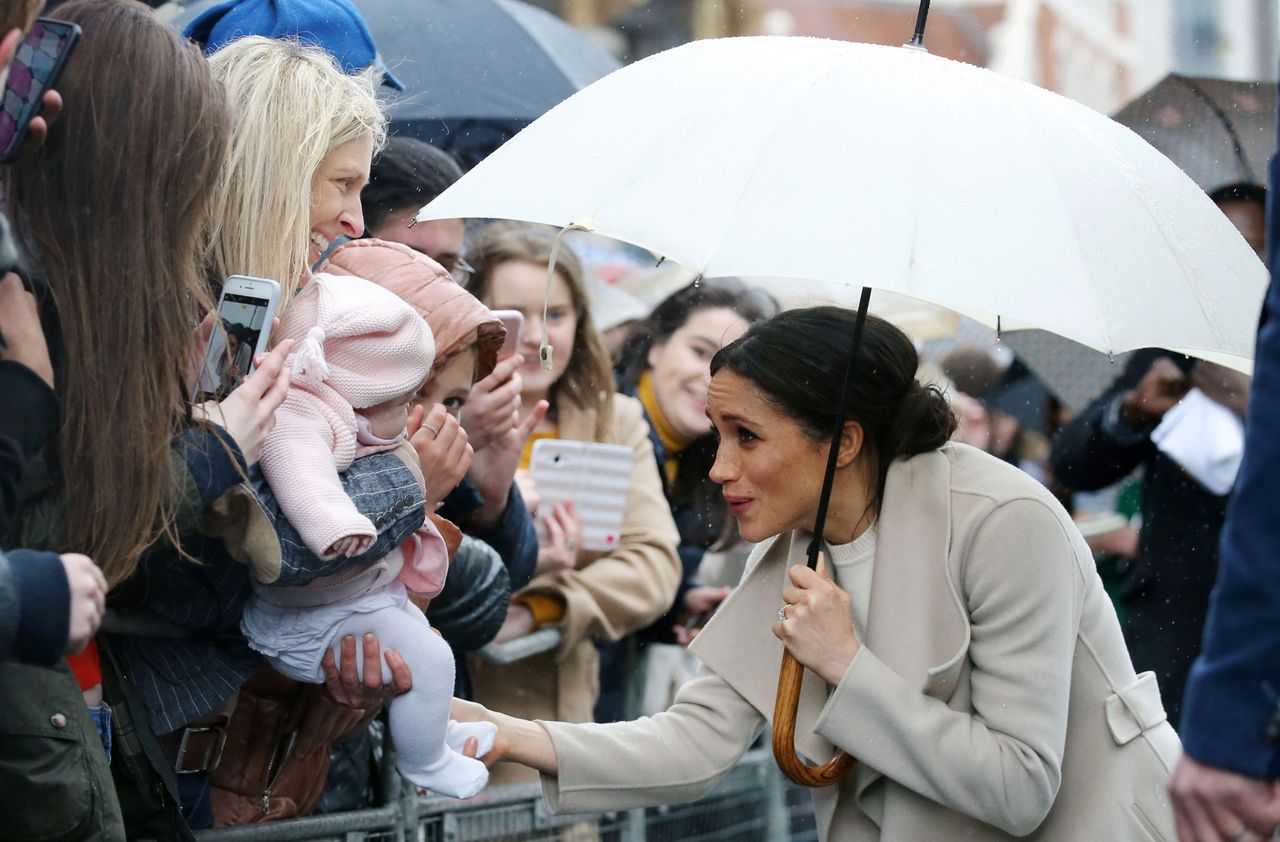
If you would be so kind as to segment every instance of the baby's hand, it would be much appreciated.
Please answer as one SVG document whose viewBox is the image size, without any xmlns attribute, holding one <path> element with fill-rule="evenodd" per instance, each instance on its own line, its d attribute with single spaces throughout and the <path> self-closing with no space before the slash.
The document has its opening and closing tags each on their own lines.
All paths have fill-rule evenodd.
<svg viewBox="0 0 1280 842">
<path fill-rule="evenodd" d="M 345 537 L 335 542 L 328 550 L 327 555 L 353 557 L 361 555 L 373 545 L 374 539 L 367 536 L 354 535 Z"/>
</svg>

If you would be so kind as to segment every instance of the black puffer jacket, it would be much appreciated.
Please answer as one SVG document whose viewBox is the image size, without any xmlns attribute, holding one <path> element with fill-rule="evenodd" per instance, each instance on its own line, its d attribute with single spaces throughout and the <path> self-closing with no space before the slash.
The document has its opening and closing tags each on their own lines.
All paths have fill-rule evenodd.
<svg viewBox="0 0 1280 842">
<path fill-rule="evenodd" d="M 426 613 L 433 627 L 439 630 L 453 652 L 455 660 L 455 696 L 471 699 L 471 684 L 463 655 L 484 646 L 493 639 L 505 620 L 512 590 L 509 570 L 497 552 L 485 542 L 465 534 L 453 560 L 443 589 L 431 602 Z"/>
</svg>

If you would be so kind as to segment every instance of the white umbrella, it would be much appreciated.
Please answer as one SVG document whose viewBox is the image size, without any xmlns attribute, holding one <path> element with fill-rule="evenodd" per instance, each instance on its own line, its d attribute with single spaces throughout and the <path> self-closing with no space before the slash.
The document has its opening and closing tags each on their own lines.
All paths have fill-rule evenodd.
<svg viewBox="0 0 1280 842">
<path fill-rule="evenodd" d="M 1001 329 L 1041 327 L 1107 353 L 1157 345 L 1248 370 L 1253 330 L 1266 286 L 1265 269 L 1241 236 L 1186 175 L 1132 132 L 1081 105 L 1027 84 L 918 50 L 803 38 L 744 38 L 694 42 L 614 72 L 551 109 L 422 210 L 417 218 L 500 217 L 579 227 L 643 246 L 706 276 L 735 275 L 799 278 L 863 288 L 851 345 L 855 361 L 871 286 L 942 304 Z M 853 761 L 843 752 L 816 770 L 797 759 L 791 742 L 802 667 L 784 654 L 775 719 L 774 752 L 788 778 L 811 785 L 832 784 Z M 808 558 L 814 566 L 825 519 L 837 449 L 833 443 Z M 920 41 L 929 2 L 922 0 L 913 44 Z M 838 418 L 845 418 L 849 365 Z"/>
<path fill-rule="evenodd" d="M 423 209 L 418 218 L 497 217 L 579 226 L 648 248 L 706 276 L 743 275 L 796 278 L 886 289 L 940 304 L 1004 330 L 1039 327 L 1108 353 L 1158 345 L 1249 371 L 1254 329 L 1266 285 L 1266 271 L 1240 235 L 1185 174 L 1130 130 L 1066 98 L 987 70 L 909 49 L 790 36 L 695 41 L 616 71 L 554 107 Z"/>
</svg>

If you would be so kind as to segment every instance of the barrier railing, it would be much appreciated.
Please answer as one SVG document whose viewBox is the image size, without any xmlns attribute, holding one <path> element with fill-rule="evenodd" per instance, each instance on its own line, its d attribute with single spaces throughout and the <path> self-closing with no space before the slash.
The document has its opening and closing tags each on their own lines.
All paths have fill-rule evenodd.
<svg viewBox="0 0 1280 842">
<path fill-rule="evenodd" d="M 414 795 L 411 787 L 393 785 L 388 804 L 372 809 L 201 832 L 196 836 L 203 842 L 441 842 L 588 842 L 809 842 L 816 839 L 809 792 L 784 782 L 764 741 L 764 748 L 753 749 L 702 799 L 693 803 L 589 815 L 552 815 L 546 806 L 537 783 L 494 788 L 466 801 Z"/>
</svg>

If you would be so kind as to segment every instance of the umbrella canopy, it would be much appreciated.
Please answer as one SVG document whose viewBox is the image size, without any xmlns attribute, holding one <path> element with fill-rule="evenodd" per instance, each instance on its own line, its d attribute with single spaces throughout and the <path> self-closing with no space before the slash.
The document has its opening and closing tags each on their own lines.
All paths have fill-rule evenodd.
<svg viewBox="0 0 1280 842">
<path fill-rule="evenodd" d="M 1276 84 L 1199 78 L 1171 74 L 1116 113 L 1115 119 L 1133 130 L 1174 162 L 1206 192 L 1234 183 L 1265 184 L 1268 159 L 1276 147 Z"/>
<path fill-rule="evenodd" d="M 405 85 L 405 92 L 394 97 L 388 109 L 393 133 L 414 136 L 453 152 L 468 168 L 560 101 L 620 66 L 617 61 L 587 37 L 557 17 L 519 0 L 352 0 L 367 22 L 383 61 Z M 199 0 L 185 5 L 173 24 L 179 29 L 218 0 Z"/>
<path fill-rule="evenodd" d="M 1266 285 L 1266 270 L 1237 231 L 1188 177 L 1134 133 L 1084 106 L 1026 83 L 918 50 L 815 39 L 762 37 L 699 41 L 668 51 L 617 71 L 558 105 L 423 209 L 418 218 L 499 217 L 582 227 L 643 246 L 707 276 L 741 275 L 812 279 L 852 287 L 873 286 L 940 304 L 1005 331 L 1039 326 L 1106 353 L 1158 345 L 1249 370 L 1256 321 Z"/>
</svg>

